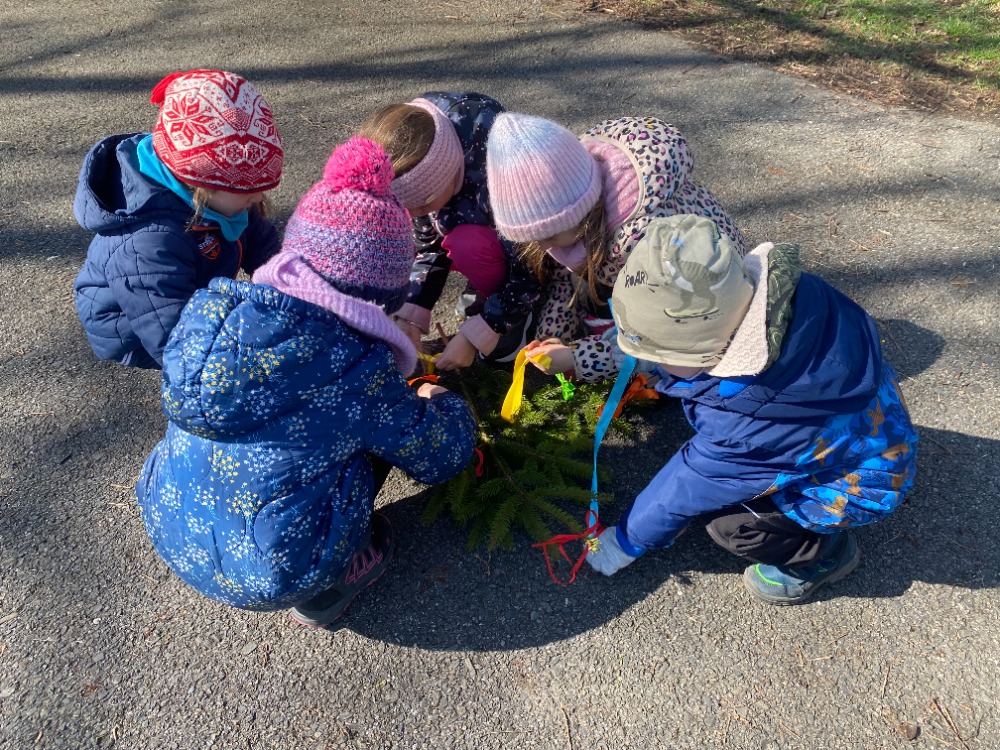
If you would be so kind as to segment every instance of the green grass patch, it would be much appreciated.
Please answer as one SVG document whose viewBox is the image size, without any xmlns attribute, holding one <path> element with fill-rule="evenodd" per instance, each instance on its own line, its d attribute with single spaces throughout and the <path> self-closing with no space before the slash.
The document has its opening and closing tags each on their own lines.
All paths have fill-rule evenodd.
<svg viewBox="0 0 1000 750">
<path fill-rule="evenodd" d="M 789 72 L 823 81 L 827 85 L 885 103 L 983 114 L 1000 111 L 1000 0 L 594 0 L 588 9 L 610 12 L 645 25 L 675 29 L 714 50 L 740 59 L 770 63 Z"/>
</svg>

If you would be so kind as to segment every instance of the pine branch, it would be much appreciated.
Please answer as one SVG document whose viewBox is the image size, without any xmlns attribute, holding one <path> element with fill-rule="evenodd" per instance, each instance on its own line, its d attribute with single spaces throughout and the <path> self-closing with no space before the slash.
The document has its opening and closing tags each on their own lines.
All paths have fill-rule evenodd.
<svg viewBox="0 0 1000 750">
<path fill-rule="evenodd" d="M 490 549 L 514 546 L 514 529 L 521 529 L 537 542 L 552 536 L 549 521 L 562 529 L 577 532 L 584 530 L 579 507 L 590 503 L 591 460 L 597 412 L 605 400 L 609 386 L 580 384 L 572 401 L 564 401 L 561 388 L 546 379 L 538 386 L 541 375 L 533 371 L 525 384 L 525 397 L 516 423 L 510 425 L 499 416 L 499 407 L 510 384 L 510 373 L 475 365 L 457 376 L 457 387 L 470 405 L 479 426 L 479 441 L 483 459 L 481 477 L 477 477 L 475 463 L 435 492 L 421 518 L 427 523 L 437 518 L 447 508 L 456 522 L 469 528 L 468 548 L 484 544 Z M 609 471 L 600 466 L 599 478 L 606 482 Z M 613 420 L 612 429 L 620 431 L 622 420 Z M 604 503 L 612 497 L 603 493 L 598 498 Z"/>
</svg>

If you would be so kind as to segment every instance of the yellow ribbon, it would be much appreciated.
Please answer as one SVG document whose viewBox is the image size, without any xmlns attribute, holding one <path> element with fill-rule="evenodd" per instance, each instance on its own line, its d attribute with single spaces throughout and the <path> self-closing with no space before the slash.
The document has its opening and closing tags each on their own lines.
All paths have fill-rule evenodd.
<svg viewBox="0 0 1000 750">
<path fill-rule="evenodd" d="M 501 417 L 512 424 L 521 407 L 523 396 L 523 389 L 525 368 L 529 358 L 525 354 L 526 349 L 519 351 L 515 360 L 511 386 L 506 395 L 501 410 Z M 551 356 L 540 354 L 530 360 L 543 368 L 548 368 L 552 363 Z"/>
<path fill-rule="evenodd" d="M 430 355 L 420 352 L 422 353 L 418 353 L 418 360 L 423 363 L 424 376 L 434 374 L 435 370 L 435 362 L 441 354 Z"/>
</svg>

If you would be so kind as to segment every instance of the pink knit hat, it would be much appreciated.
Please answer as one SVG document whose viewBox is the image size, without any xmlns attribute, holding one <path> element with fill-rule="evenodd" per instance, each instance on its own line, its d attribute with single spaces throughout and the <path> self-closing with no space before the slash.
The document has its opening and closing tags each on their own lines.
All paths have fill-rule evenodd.
<svg viewBox="0 0 1000 750">
<path fill-rule="evenodd" d="M 426 205 L 445 192 L 453 189 L 456 184 L 460 184 L 464 175 L 464 156 L 462 146 L 454 126 L 446 114 L 428 100 L 418 98 L 408 103 L 427 112 L 434 119 L 435 135 L 427 154 L 410 170 L 393 180 L 392 189 L 403 205 L 409 210 Z"/>
<path fill-rule="evenodd" d="M 170 74 L 153 89 L 150 102 L 160 106 L 159 116 L 153 131 L 153 148 L 157 155 L 179 179 L 194 186 L 237 193 L 262 192 L 276 187 L 281 179 L 283 156 L 281 140 L 269 107 L 257 90 L 245 79 L 235 74 L 219 70 L 194 70 Z"/>
<path fill-rule="evenodd" d="M 356 136 L 334 149 L 325 169 L 323 179 L 314 185 L 300 201 L 286 228 L 282 252 L 297 254 L 338 291 L 382 306 L 388 314 L 397 310 L 405 300 L 409 287 L 409 278 L 415 255 L 410 216 L 390 190 L 393 172 L 389 157 L 380 145 L 368 139 Z"/>
<path fill-rule="evenodd" d="M 542 240 L 578 226 L 600 197 L 602 185 L 601 172 L 595 160 L 574 135 L 567 129 L 546 119 L 522 114 L 504 113 L 497 116 L 488 136 L 486 165 L 488 188 L 496 227 L 501 234 L 512 241 L 525 242 Z"/>
</svg>

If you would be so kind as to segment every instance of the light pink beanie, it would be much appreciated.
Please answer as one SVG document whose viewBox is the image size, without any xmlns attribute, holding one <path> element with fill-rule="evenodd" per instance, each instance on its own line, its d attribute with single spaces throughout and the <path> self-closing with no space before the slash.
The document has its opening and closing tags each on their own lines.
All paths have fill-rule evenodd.
<svg viewBox="0 0 1000 750">
<path fill-rule="evenodd" d="M 595 159 L 569 130 L 549 120 L 524 114 L 503 113 L 497 117 L 489 133 L 486 158 L 488 187 L 496 228 L 505 237 L 516 242 L 539 241 L 577 226 L 600 198 L 602 183 L 601 172 Z"/>
</svg>

